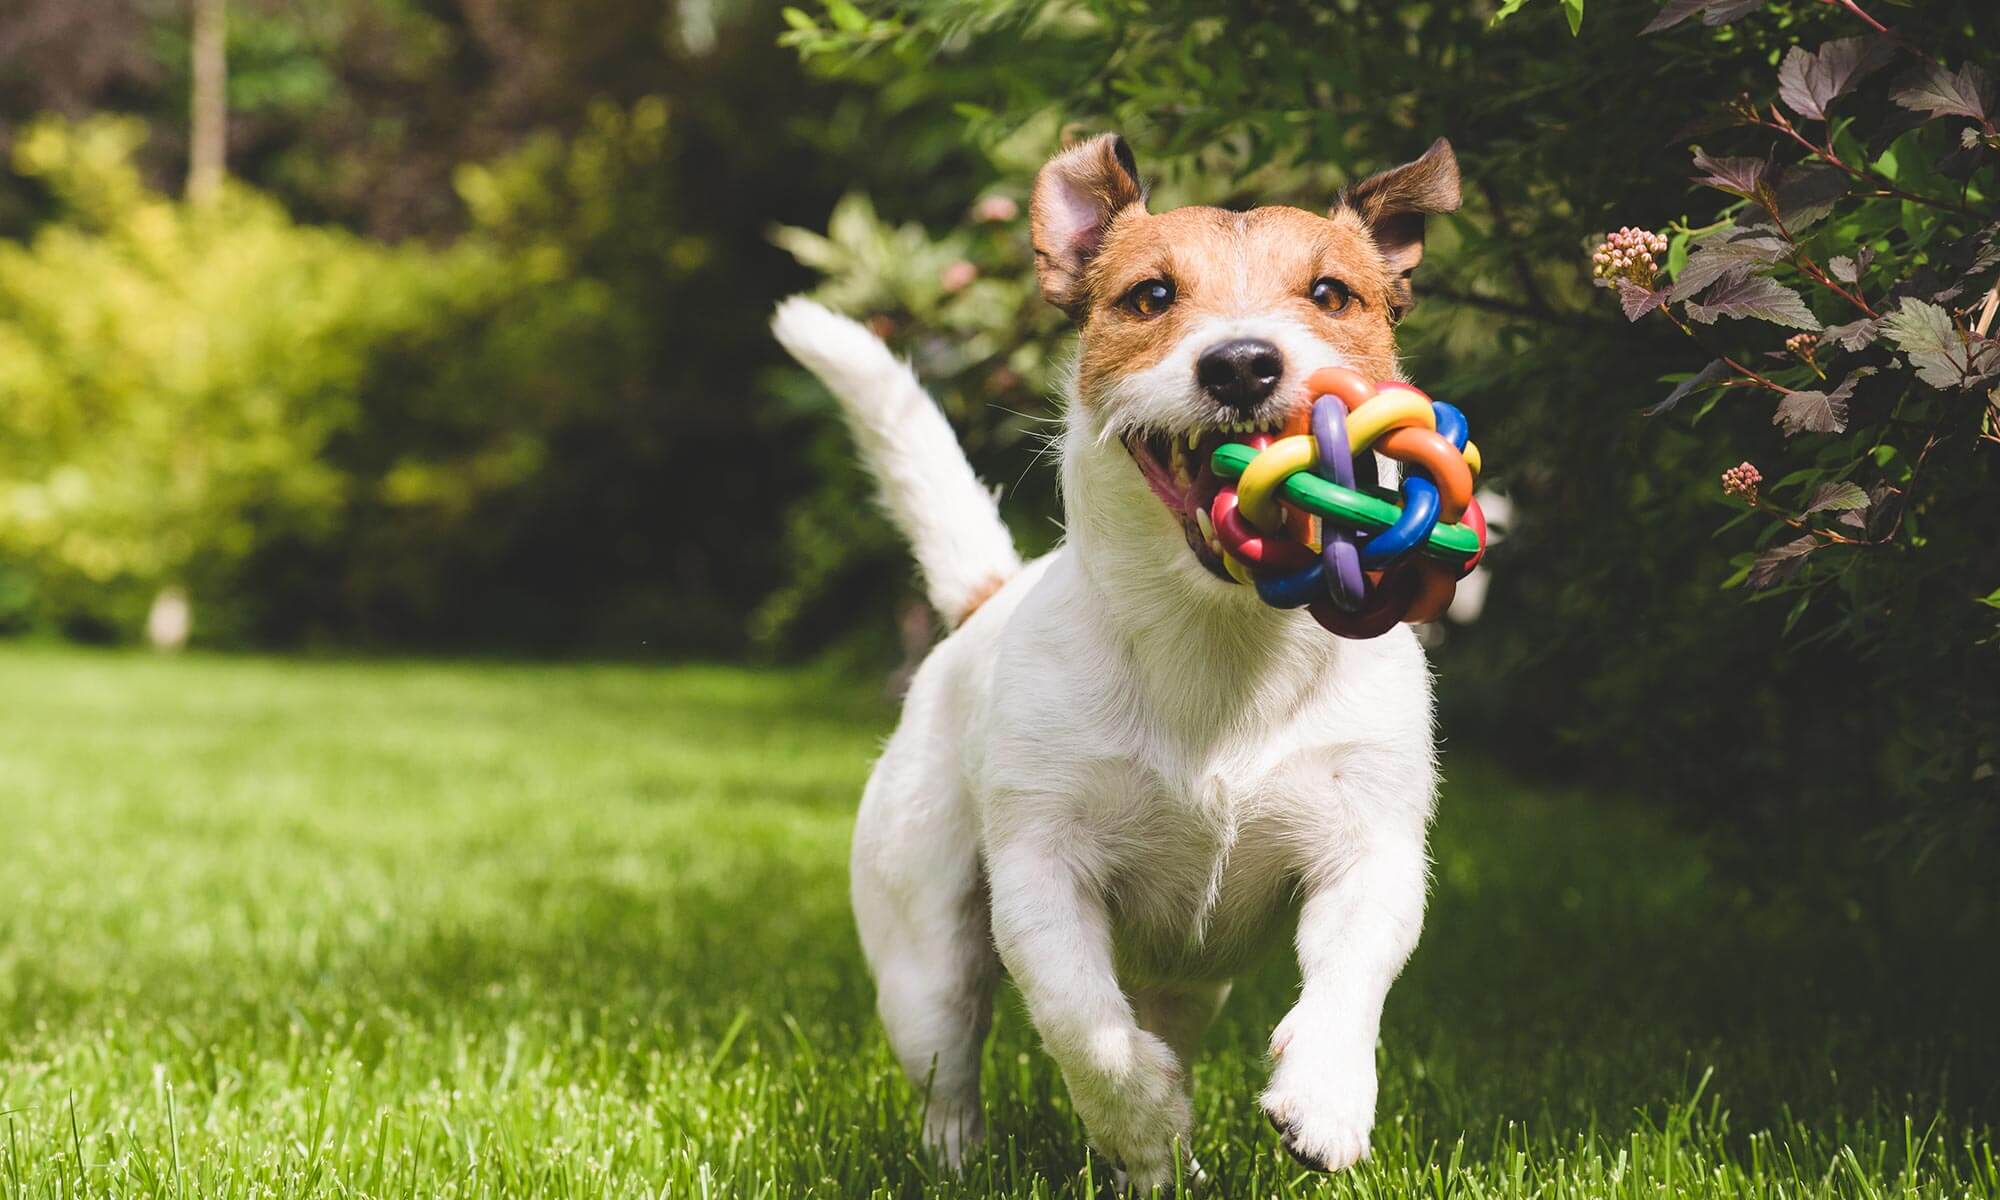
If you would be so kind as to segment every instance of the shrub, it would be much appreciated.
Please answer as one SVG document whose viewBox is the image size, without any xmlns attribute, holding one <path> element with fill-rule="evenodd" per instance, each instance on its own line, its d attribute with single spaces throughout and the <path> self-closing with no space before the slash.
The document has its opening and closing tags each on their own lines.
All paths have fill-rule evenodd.
<svg viewBox="0 0 2000 1200">
<path fill-rule="evenodd" d="M 1415 310 L 1400 335 L 1410 376 L 1472 415 L 1496 485 L 1515 500 L 1516 526 L 1491 559 L 1496 573 L 1485 620 L 1451 637 L 1442 651 L 1447 728 L 1524 761 L 1651 795 L 1692 819 L 1738 829 L 1729 842 L 1773 869 L 1864 832 L 1909 834 L 1899 845 L 1974 847 L 1993 832 L 1996 669 L 1989 595 L 1991 446 L 1980 441 L 1981 394 L 1925 384 L 1907 346 L 1946 360 L 1972 353 L 1965 314 L 1947 309 L 1859 351 L 1815 345 L 1816 360 L 1876 369 L 1853 389 L 1849 427 L 1787 439 L 1756 384 L 1704 391 L 1712 372 L 1663 409 L 1654 379 L 1701 376 L 1684 334 L 1660 317 L 1634 330 L 1596 301 L 1589 266 L 1591 230 L 1671 230 L 1666 279 L 1751 235 L 1751 200 L 1696 221 L 1672 164 L 1692 137 L 1719 158 L 1738 155 L 1725 106 L 1739 94 L 1767 98 L 1782 75 L 1820 88 L 1827 69 L 1784 60 L 1861 30 L 1848 5 L 1673 0 L 1664 8 L 1506 3 L 1498 23 L 1474 5 L 1360 4 L 1262 9 L 1198 0 L 1167 12 L 1091 0 L 1065 5 L 825 3 L 820 13 L 792 12 L 790 42 L 822 70 L 917 91 L 988 154 L 993 178 L 1015 188 L 1066 129 L 1118 128 L 1130 138 L 1161 202 L 1326 204 L 1344 179 L 1414 154 L 1439 133 L 1453 138 L 1467 182 L 1467 208 L 1433 227 Z M 1797 231 L 1814 266 L 1886 315 L 1904 303 L 1975 304 L 1990 274 L 1941 299 L 1977 259 L 1991 204 L 1991 149 L 1976 118 L 1930 121 L 1876 91 L 1869 103 L 1884 122 L 1838 123 L 1834 148 L 1844 162 L 1896 175 L 1884 186 L 1957 199 L 1951 216 L 1852 180 L 1829 214 Z M 1755 604 L 1738 603 L 1762 546 L 1732 566 L 1714 531 L 1726 512 L 1719 476 L 1747 460 L 1768 467 L 1759 496 L 1771 544 L 1793 519 L 1834 534 L 1898 532 L 1879 548 L 1827 544 L 1762 567 Z M 1951 87 L 1979 91 L 1981 5 L 1944 2 L 1899 9 L 1903 66 L 1880 77 L 1893 88 L 1924 59 L 1949 58 Z M 1749 307 L 1810 271 L 1781 234 L 1786 266 L 1760 266 L 1695 298 L 1723 323 L 1694 329 L 1711 340 L 1757 325 Z M 1820 387 L 1795 348 L 1769 347 L 1779 358 L 1729 356 L 1786 390 L 1794 431 L 1825 421 L 1845 376 Z M 897 327 L 922 316 L 904 296 L 853 281 L 859 259 L 835 265 L 835 286 Z M 1776 203 L 1796 206 L 1829 177 L 1786 160 L 1765 167 Z M 1798 327 L 1849 322 L 1834 291 L 1815 280 Z M 954 414 L 979 438 L 1008 418 L 962 405 Z M 1002 330 L 1056 356 L 1061 342 L 1031 323 Z M 947 395 L 977 397 L 971 377 L 945 375 Z M 1646 38 L 1641 27 L 1672 15 L 1698 17 Z M 1912 485 L 1931 428 L 1947 429 Z"/>
</svg>

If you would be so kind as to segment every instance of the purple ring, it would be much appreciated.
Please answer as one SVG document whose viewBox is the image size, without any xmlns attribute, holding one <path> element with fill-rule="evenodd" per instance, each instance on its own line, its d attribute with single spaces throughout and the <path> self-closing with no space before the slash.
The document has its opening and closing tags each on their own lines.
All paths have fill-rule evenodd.
<svg viewBox="0 0 2000 1200">
<path fill-rule="evenodd" d="M 1311 416 L 1311 429 L 1316 445 L 1317 461 L 1313 469 L 1315 474 L 1340 486 L 1351 489 L 1355 487 L 1354 461 L 1346 430 L 1346 407 L 1338 397 L 1322 396 L 1314 404 Z M 1323 545 L 1322 555 L 1330 598 L 1338 606 L 1349 611 L 1357 610 L 1366 601 L 1368 588 L 1361 566 L 1358 544 L 1352 531 L 1334 528 L 1323 519 L 1321 525 Z"/>
</svg>

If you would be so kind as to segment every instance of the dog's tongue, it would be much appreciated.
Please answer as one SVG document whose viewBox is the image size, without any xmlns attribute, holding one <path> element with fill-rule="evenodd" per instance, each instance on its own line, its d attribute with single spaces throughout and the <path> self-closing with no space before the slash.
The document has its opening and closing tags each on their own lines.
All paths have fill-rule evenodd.
<svg viewBox="0 0 2000 1200">
<path fill-rule="evenodd" d="M 1132 456 L 1139 466 L 1148 485 L 1165 504 L 1176 513 L 1185 514 L 1188 498 L 1178 485 L 1170 469 L 1156 459 L 1148 448 L 1140 447 Z"/>
</svg>

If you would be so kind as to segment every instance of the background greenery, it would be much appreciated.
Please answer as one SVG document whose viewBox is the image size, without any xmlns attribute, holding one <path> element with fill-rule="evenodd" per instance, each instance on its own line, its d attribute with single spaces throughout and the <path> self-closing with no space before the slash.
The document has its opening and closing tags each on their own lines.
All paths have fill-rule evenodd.
<svg viewBox="0 0 2000 1200">
<path fill-rule="evenodd" d="M 814 0 L 227 0 L 229 180 L 212 202 L 184 200 L 191 79 L 186 0 L 16 0 L 0 9 L 0 637 L 0 1186 L 8 1194 L 1079 1194 L 1095 1177 L 1052 1071 L 1011 1007 L 988 1054 L 996 1154 L 952 1185 L 913 1154 L 915 1106 L 880 1045 L 841 898 L 842 848 L 858 783 L 892 713 L 883 682 L 924 638 L 905 550 L 876 514 L 823 392 L 782 360 L 763 325 L 776 299 L 806 287 L 867 320 L 918 365 L 1031 550 L 1060 536 L 1048 445 L 1068 332 L 1033 290 L 1023 211 L 1033 169 L 1071 134 L 1117 128 L 1133 142 L 1157 203 L 1325 205 L 1345 182 L 1451 137 L 1467 178 L 1465 210 L 1436 222 L 1401 343 L 1410 377 L 1466 409 L 1514 514 L 1479 622 L 1433 630 L 1448 775 L 1426 944 L 1391 1000 L 1374 1164 L 1334 1183 L 1299 1176 L 1253 1117 L 1263 1040 L 1295 981 L 1280 957 L 1242 988 L 1204 1061 L 1198 1150 L 1232 1193 L 1497 1196 L 1993 1196 L 2000 632 L 1992 337 L 1974 331 L 1999 267 L 1998 17 L 1975 0 L 1629 2 Z M 1670 234 L 1662 275 L 1593 287 L 1597 238 L 1626 225 Z M 197 652 L 175 661 L 55 642 L 136 643 L 159 595 L 191 596 Z M 1716 292 L 1669 293 L 1774 207 L 1797 227 Z M 1799 56 L 1852 37 L 1883 63 L 1802 111 Z M 1860 169 L 1810 222 L 1789 176 L 1811 157 L 1777 119 Z M 1787 345 L 1802 325 L 1851 326 L 1858 301 L 1882 315 L 1936 305 L 1928 346 L 1897 324 Z M 1772 173 L 1770 193 L 1698 184 L 1695 147 Z M 1764 474 L 1756 509 L 1724 494 L 1720 473 L 1748 461 Z M 1855 380 L 1842 421 L 1796 412 Z M 1726 287 L 1765 297 L 1704 324 Z"/>
<path fill-rule="evenodd" d="M 1118 127 L 1136 146 L 1158 202 L 1325 204 L 1343 182 L 1451 136 L 1465 168 L 1467 207 L 1434 227 L 1403 349 L 1412 378 L 1467 408 L 1516 511 L 1483 620 L 1443 640 L 1447 728 L 1524 767 L 1644 793 L 1755 853 L 1766 876 L 1848 880 L 1848 864 L 1942 862 L 1978 882 L 2000 831 L 2000 672 L 1987 389 L 1888 391 L 1891 340 L 1852 360 L 1874 366 L 1846 435 L 1786 436 L 1751 390 L 1706 391 L 1658 416 L 1640 415 L 1713 354 L 1782 355 L 1783 329 L 1746 319 L 1698 329 L 1706 351 L 1662 319 L 1630 324 L 1587 269 L 1592 238 L 1622 224 L 1675 231 L 1668 267 L 1683 273 L 1692 237 L 1753 215 L 1693 181 L 1687 146 L 1798 161 L 1802 152 L 1729 114 L 1734 97 L 1773 101 L 1784 56 L 1843 37 L 1878 38 L 1893 67 L 1837 103 L 1840 145 L 1872 172 L 1952 195 L 1962 217 L 1852 192 L 1810 235 L 1817 256 L 1878 252 L 1858 290 L 1888 293 L 1996 234 L 1993 118 L 1922 121 L 1886 93 L 1927 59 L 1973 73 L 1994 66 L 1991 6 L 1954 0 L 1881 6 L 1897 37 L 1876 37 L 1868 14 L 1817 2 L 1578 6 L 1362 2 L 1316 5 L 928 2 L 781 8 L 758 0 L 588 3 L 230 0 L 231 185 L 210 207 L 179 200 L 187 137 L 187 13 L 168 0 L 26 1 L 0 18 L 0 397 L 0 629 L 130 639 L 162 587 L 192 594 L 197 641 L 216 646 L 414 648 L 775 660 L 839 654 L 873 672 L 895 661 L 912 598 L 905 552 L 874 512 L 821 392 L 779 360 L 762 326 L 771 301 L 803 286 L 874 322 L 933 384 L 1030 549 L 1054 543 L 1058 506 L 1044 454 L 1067 332 L 1031 286 L 1022 200 L 1036 164 L 1072 132 Z M 1897 490 L 1898 530 L 1881 548 L 1831 547 L 1794 581 L 1745 603 L 1743 569 L 1828 480 Z M 1748 459 L 1769 475 L 1760 520 L 1734 524 L 1717 474 Z M 1966 329 L 1997 264 L 1984 254 L 1944 302 Z M 1939 443 L 1920 487 L 1909 484 L 1922 427 Z M 1811 294 L 1826 325 L 1849 317 L 1832 294 Z M 1804 367 L 1763 367 L 1793 389 Z M 1662 12 L 1689 19 L 1642 36 Z"/>
</svg>

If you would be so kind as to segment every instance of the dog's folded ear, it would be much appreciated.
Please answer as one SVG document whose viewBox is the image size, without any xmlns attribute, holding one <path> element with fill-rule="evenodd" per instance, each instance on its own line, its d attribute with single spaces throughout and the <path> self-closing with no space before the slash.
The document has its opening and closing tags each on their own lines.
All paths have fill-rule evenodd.
<svg viewBox="0 0 2000 1200">
<path fill-rule="evenodd" d="M 1134 204 L 1144 206 L 1145 196 L 1130 147 L 1120 135 L 1105 134 L 1070 147 L 1047 162 L 1037 175 L 1030 206 L 1031 232 L 1040 292 L 1047 300 L 1075 316 L 1088 299 L 1085 273 L 1115 215 Z"/>
<path fill-rule="evenodd" d="M 1447 140 L 1439 137 L 1418 159 L 1370 176 L 1342 192 L 1335 210 L 1346 208 L 1356 212 L 1367 225 L 1391 272 L 1390 304 L 1397 316 L 1412 303 L 1411 276 L 1422 257 L 1425 214 L 1455 211 L 1461 204 L 1460 178 L 1455 156 Z"/>
</svg>

